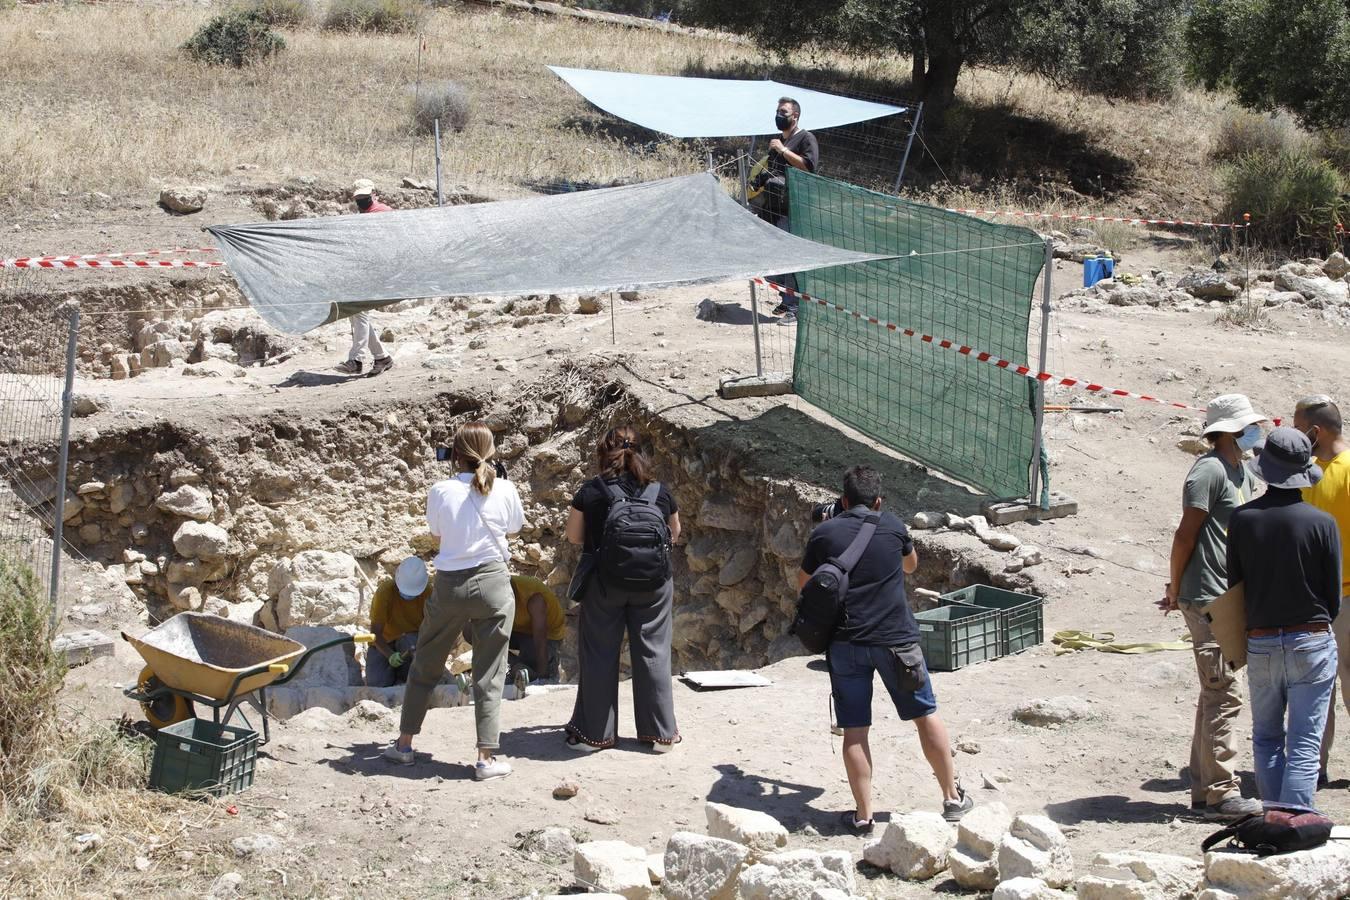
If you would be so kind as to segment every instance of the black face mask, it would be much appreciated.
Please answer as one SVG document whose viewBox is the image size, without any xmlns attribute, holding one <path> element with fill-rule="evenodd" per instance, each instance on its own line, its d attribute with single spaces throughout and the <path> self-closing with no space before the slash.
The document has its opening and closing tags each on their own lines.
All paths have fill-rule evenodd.
<svg viewBox="0 0 1350 900">
<path fill-rule="evenodd" d="M 368 195 L 363 195 L 355 198 L 356 207 L 361 211 L 364 212 L 370 209 L 374 199 Z"/>
<path fill-rule="evenodd" d="M 775 126 L 781 131 L 788 129 L 792 124 L 792 117 L 778 112 L 775 117 Z"/>
</svg>

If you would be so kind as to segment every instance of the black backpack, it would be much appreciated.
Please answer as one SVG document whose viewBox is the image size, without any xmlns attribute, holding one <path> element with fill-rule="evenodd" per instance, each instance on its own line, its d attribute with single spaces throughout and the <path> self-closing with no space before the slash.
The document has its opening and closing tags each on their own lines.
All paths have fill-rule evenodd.
<svg viewBox="0 0 1350 900">
<path fill-rule="evenodd" d="M 1240 819 L 1205 839 L 1201 849 L 1206 852 L 1225 839 L 1230 839 L 1229 849 L 1244 851 L 1261 856 L 1311 849 L 1325 844 L 1329 839 L 1333 825 L 1332 821 L 1313 810 L 1297 807 L 1289 807 L 1267 804 L 1263 813 L 1254 813 Z"/>
<path fill-rule="evenodd" d="M 611 503 L 604 524 L 596 562 L 601 581 L 612 587 L 636 591 L 658 590 L 671 576 L 670 546 L 671 538 L 668 523 L 657 502 L 661 486 L 659 482 L 651 482 L 639 497 L 630 497 L 617 485 L 605 485 L 611 496 Z"/>
<path fill-rule="evenodd" d="M 807 651 L 814 654 L 825 652 L 832 640 L 842 614 L 849 583 L 849 575 L 858 562 L 877 529 L 881 517 L 876 513 L 869 513 L 855 538 L 839 557 L 831 557 L 819 565 L 802 588 L 798 599 L 796 616 L 788 632 L 797 635 Z"/>
</svg>

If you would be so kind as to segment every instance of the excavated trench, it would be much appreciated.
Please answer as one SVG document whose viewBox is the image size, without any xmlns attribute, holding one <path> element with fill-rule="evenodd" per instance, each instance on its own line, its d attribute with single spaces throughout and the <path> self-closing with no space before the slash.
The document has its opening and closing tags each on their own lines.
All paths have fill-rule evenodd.
<svg viewBox="0 0 1350 900">
<path fill-rule="evenodd" d="M 154 624 L 181 610 L 204 610 L 278 630 L 307 626 L 364 626 L 374 583 L 411 552 L 429 559 L 436 547 L 424 521 L 426 489 L 448 471 L 434 456 L 460 422 L 481 418 L 489 423 L 526 508 L 528 526 L 512 544 L 515 569 L 563 590 L 577 555 L 562 535 L 572 493 L 592 474 L 591 452 L 599 435 L 614 421 L 633 421 L 648 435 L 658 477 L 673 487 L 686 532 L 676 556 L 675 662 L 677 669 L 752 668 L 799 652 L 798 641 L 787 633 L 812 504 L 831 496 L 824 486 L 755 470 L 762 458 L 737 440 L 677 423 L 650 408 L 604 370 L 564 361 L 535 384 L 501 386 L 489 393 L 442 391 L 425 399 L 367 403 L 333 415 L 270 415 L 220 422 L 209 432 L 167 422 L 97 432 L 71 445 L 65 532 L 77 551 L 121 577 Z M 1006 577 L 919 533 L 922 564 L 912 583 L 937 591 Z M 297 693 L 289 709 L 321 704 L 337 711 L 365 695 L 350 685 L 346 695 Z M 50 464 L 52 447 L 14 451 L 13 466 L 37 480 Z M 51 485 L 33 501 L 51 503 L 56 487 Z M 570 652 L 564 652 L 564 669 L 573 671 Z M 348 682 L 359 683 L 349 661 Z"/>
</svg>

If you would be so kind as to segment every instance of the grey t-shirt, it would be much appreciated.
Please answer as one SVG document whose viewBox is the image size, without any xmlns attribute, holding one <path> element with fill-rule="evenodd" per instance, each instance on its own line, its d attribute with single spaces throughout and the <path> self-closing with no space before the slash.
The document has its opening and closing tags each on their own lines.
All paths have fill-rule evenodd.
<svg viewBox="0 0 1350 900">
<path fill-rule="evenodd" d="M 1183 495 L 1183 507 L 1202 510 L 1208 513 L 1201 527 L 1194 550 L 1178 589 L 1178 598 L 1180 602 L 1207 603 L 1227 590 L 1227 531 L 1230 518 L 1235 509 L 1255 497 L 1255 483 L 1253 477 L 1244 465 L 1230 468 L 1216 452 L 1211 451 L 1196 461 L 1186 478 Z"/>
</svg>

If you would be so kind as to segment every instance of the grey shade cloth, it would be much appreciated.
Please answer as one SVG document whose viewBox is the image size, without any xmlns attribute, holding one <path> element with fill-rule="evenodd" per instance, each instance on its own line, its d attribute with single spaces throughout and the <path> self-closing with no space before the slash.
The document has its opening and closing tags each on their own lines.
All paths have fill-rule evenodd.
<svg viewBox="0 0 1350 900">
<path fill-rule="evenodd" d="M 785 271 L 802 271 L 892 257 L 841 250 L 779 230 L 757 218 L 728 195 L 714 176 L 705 173 L 600 190 L 470 205 L 208 228 L 245 296 L 268 324 L 284 332 L 302 333 L 347 315 L 406 299 L 427 297 L 594 293 L 722 282 Z"/>
</svg>

